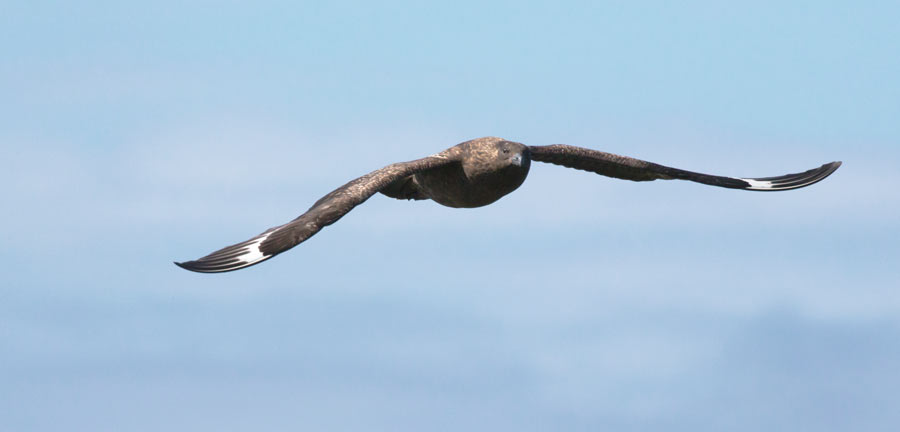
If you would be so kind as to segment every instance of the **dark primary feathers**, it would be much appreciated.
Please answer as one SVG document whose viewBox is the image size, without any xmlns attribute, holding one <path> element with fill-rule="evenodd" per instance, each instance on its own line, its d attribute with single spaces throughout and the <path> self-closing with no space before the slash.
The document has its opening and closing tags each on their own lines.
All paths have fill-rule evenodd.
<svg viewBox="0 0 900 432">
<path fill-rule="evenodd" d="M 495 137 L 486 137 L 465 142 L 434 155 L 413 161 L 393 164 L 353 180 L 321 198 L 306 212 L 287 224 L 272 228 L 249 240 L 218 250 L 200 259 L 175 264 L 188 270 L 207 273 L 231 271 L 257 264 L 299 244 L 334 222 L 378 192 L 397 199 L 429 199 L 450 207 L 480 207 L 491 203 L 516 189 L 526 178 L 531 161 L 545 162 L 626 180 L 645 181 L 660 179 L 681 179 L 720 187 L 760 191 L 776 191 L 794 189 L 811 185 L 827 177 L 840 166 L 842 162 L 833 162 L 801 173 L 759 178 L 736 178 L 703 174 L 669 167 L 641 160 L 568 145 L 529 146 Z"/>
</svg>

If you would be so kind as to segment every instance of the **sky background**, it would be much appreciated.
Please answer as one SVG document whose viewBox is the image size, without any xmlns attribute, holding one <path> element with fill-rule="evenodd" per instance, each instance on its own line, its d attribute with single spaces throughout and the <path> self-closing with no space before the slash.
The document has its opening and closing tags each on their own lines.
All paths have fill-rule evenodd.
<svg viewBox="0 0 900 432">
<path fill-rule="evenodd" d="M 626 431 L 897 430 L 900 426 L 900 191 L 900 9 L 896 2 L 445 2 L 128 2 L 7 1 L 0 3 L 0 223 L 0 431 L 319 430 L 337 431 L 512 430 Z M 845 163 L 832 177 L 810 188 L 782 193 L 750 193 L 681 182 L 633 183 L 537 163 L 522 188 L 489 207 L 466 210 L 376 196 L 301 246 L 257 267 L 220 275 L 191 274 L 172 265 L 244 239 L 294 218 L 329 190 L 383 165 L 428 155 L 465 140 L 490 134 L 532 145 L 563 143 L 619 153 L 689 170 L 733 176 L 768 176 L 802 171 L 836 159 Z"/>
</svg>

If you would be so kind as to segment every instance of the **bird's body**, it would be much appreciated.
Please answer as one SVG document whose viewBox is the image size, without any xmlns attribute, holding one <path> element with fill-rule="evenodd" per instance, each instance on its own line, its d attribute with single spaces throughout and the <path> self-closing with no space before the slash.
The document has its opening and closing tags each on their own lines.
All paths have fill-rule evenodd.
<svg viewBox="0 0 900 432">
<path fill-rule="evenodd" d="M 526 179 L 532 160 L 550 163 L 633 181 L 649 181 L 659 179 L 682 179 L 727 188 L 767 191 L 789 190 L 807 186 L 824 179 L 840 166 L 840 162 L 833 162 L 802 173 L 762 178 L 735 178 L 702 174 L 668 167 L 644 161 L 583 148 L 564 145 L 530 146 L 494 137 L 486 137 L 464 142 L 434 155 L 413 161 L 393 164 L 355 179 L 318 200 L 308 211 L 287 224 L 272 228 L 247 241 L 224 248 L 198 260 L 176 264 L 186 269 L 199 272 L 221 272 L 235 270 L 259 263 L 301 243 L 378 192 L 393 198 L 422 200 L 429 199 L 448 207 L 471 208 L 488 205 L 517 189 Z"/>
<path fill-rule="evenodd" d="M 474 208 L 490 204 L 516 189 L 524 182 L 530 168 L 530 160 L 527 146 L 495 138 L 482 138 L 459 144 L 437 155 L 458 161 L 458 163 L 444 164 L 417 172 L 395 182 L 396 185 L 405 185 L 408 193 L 415 195 L 419 199 L 430 199 L 445 206 L 459 208 Z M 397 198 L 407 198 L 404 196 L 395 196 L 382 190 L 384 194 Z"/>
</svg>

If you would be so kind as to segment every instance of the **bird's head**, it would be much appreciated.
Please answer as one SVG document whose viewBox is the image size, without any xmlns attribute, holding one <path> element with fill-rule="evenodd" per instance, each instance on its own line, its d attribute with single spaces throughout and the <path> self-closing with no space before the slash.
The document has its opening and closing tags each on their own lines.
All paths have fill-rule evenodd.
<svg viewBox="0 0 900 432">
<path fill-rule="evenodd" d="M 467 178 L 471 180 L 482 179 L 479 181 L 484 181 L 489 178 L 491 182 L 505 182 L 516 183 L 517 187 L 527 174 L 530 166 L 530 157 L 529 148 L 523 144 L 495 137 L 484 137 L 462 143 L 458 146 L 462 152 L 462 167 Z"/>
<path fill-rule="evenodd" d="M 479 159 L 485 162 L 489 162 L 494 170 L 514 167 L 527 170 L 530 165 L 530 156 L 528 148 L 526 145 L 496 137 L 485 137 L 470 141 L 471 145 L 471 152 L 478 155 Z"/>
</svg>

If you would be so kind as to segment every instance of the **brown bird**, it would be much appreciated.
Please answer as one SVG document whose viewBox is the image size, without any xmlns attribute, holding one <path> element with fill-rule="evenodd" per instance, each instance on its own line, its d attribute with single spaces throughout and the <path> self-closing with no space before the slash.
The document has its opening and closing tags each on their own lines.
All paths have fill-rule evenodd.
<svg viewBox="0 0 900 432">
<path fill-rule="evenodd" d="M 842 162 L 832 162 L 801 173 L 761 178 L 735 178 L 702 174 L 669 167 L 636 159 L 568 145 L 529 146 L 495 137 L 484 137 L 461 143 L 439 153 L 417 160 L 392 164 L 351 181 L 321 198 L 303 214 L 286 224 L 271 228 L 251 239 L 219 250 L 199 259 L 175 264 L 188 270 L 208 273 L 232 271 L 262 262 L 301 243 L 334 222 L 378 192 L 395 199 L 433 200 L 442 205 L 459 208 L 474 208 L 490 204 L 518 188 L 524 181 L 529 171 L 531 161 L 546 162 L 626 180 L 643 181 L 679 179 L 727 188 L 760 191 L 781 191 L 809 186 L 826 178 L 840 166 Z"/>
</svg>

